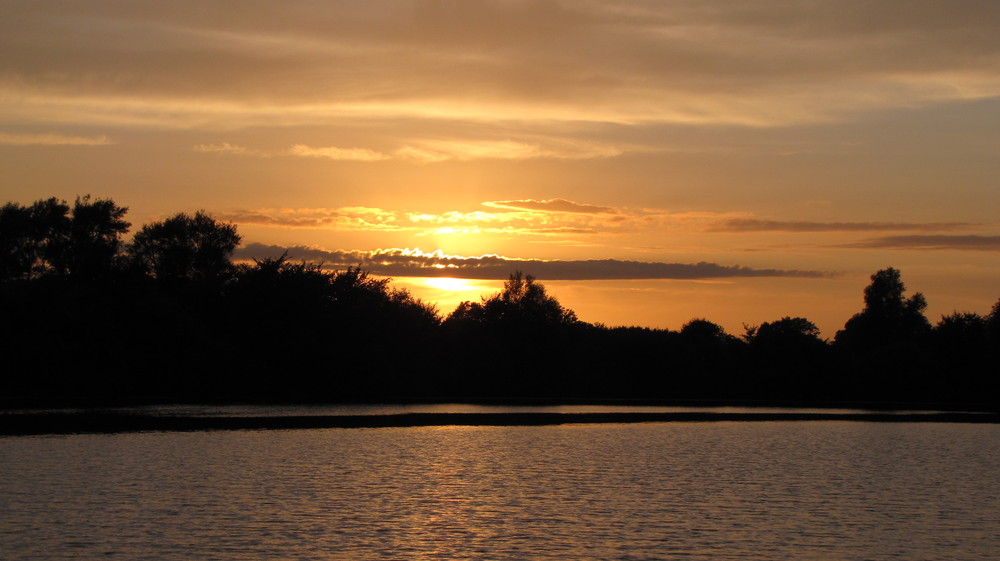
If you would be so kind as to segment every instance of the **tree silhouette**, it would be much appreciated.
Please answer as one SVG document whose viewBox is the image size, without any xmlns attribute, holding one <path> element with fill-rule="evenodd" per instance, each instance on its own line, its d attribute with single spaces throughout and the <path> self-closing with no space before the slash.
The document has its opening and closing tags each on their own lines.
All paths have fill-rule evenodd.
<svg viewBox="0 0 1000 561">
<path fill-rule="evenodd" d="M 0 270 L 3 279 L 32 278 L 54 273 L 66 273 L 65 263 L 70 243 L 70 232 L 72 221 L 69 215 L 70 207 L 63 201 L 51 196 L 51 198 L 37 201 L 28 207 L 13 203 L 7 203 L 0 211 Z"/>
<path fill-rule="evenodd" d="M 991 313 L 986 317 L 986 325 L 987 335 L 992 345 L 998 350 L 1000 350 L 1000 300 L 998 300 L 991 309 Z"/>
<path fill-rule="evenodd" d="M 0 281 L 17 279 L 30 277 L 39 253 L 38 241 L 35 235 L 31 210 L 19 204 L 9 202 L 0 209 Z"/>
<path fill-rule="evenodd" d="M 217 280 L 222 274 L 231 271 L 230 257 L 241 240 L 234 225 L 217 221 L 202 211 L 198 211 L 194 216 L 180 213 L 163 221 L 145 225 L 135 236 L 130 251 L 134 263 L 141 269 L 159 280 L 171 282 Z"/>
<path fill-rule="evenodd" d="M 936 343 L 945 345 L 950 348 L 977 347 L 985 344 L 987 339 L 987 329 L 988 319 L 974 313 L 956 312 L 942 318 L 934 328 L 933 332 Z"/>
<path fill-rule="evenodd" d="M 290 263 L 286 255 L 233 266 L 229 258 L 240 238 L 234 225 L 217 222 L 204 213 L 182 214 L 143 227 L 129 246 L 123 249 L 126 207 L 84 195 L 70 205 L 54 197 L 26 205 L 7 203 L 0 208 L 0 345 L 7 367 L 0 376 L 1 399 L 193 400 L 226 399 L 321 401 L 405 399 L 591 399 L 596 398 L 905 401 L 997 407 L 1000 383 L 992 366 L 1000 347 L 1000 300 L 988 315 L 953 312 L 932 328 L 923 314 L 927 303 L 919 293 L 907 297 L 899 270 L 878 270 L 864 290 L 864 308 L 848 320 L 832 346 L 821 339 L 815 324 L 802 317 L 788 317 L 747 328 L 742 341 L 708 319 L 693 319 L 677 331 L 632 327 L 613 328 L 581 322 L 530 275 L 514 272 L 498 293 L 476 302 L 463 302 L 442 323 L 436 309 L 357 266 L 330 273 L 317 263 Z"/>
<path fill-rule="evenodd" d="M 0 279 L 29 278 L 46 275 L 71 276 L 78 279 L 91 279 L 110 274 L 122 249 L 121 236 L 125 234 L 130 226 L 123 218 L 127 210 L 106 199 L 93 200 L 88 196 L 77 198 L 72 208 L 65 202 L 54 197 L 37 201 L 29 207 L 8 202 L 0 211 Z"/>
<path fill-rule="evenodd" d="M 67 271 L 68 254 L 70 247 L 70 232 L 73 221 L 69 215 L 70 209 L 66 202 L 53 197 L 48 199 L 36 201 L 30 208 L 32 229 L 31 234 L 35 247 L 35 256 L 32 274 L 39 275 L 55 273 L 64 275 Z"/>
<path fill-rule="evenodd" d="M 510 275 L 500 292 L 488 298 L 484 298 L 482 303 L 464 302 L 458 306 L 448 319 L 453 322 L 477 322 L 489 324 L 525 327 L 566 326 L 577 323 L 578 319 L 573 311 L 565 308 L 553 297 L 548 295 L 543 285 L 536 282 L 533 276 L 517 271 Z"/>
<path fill-rule="evenodd" d="M 456 374 L 467 371 L 470 365 L 476 365 L 477 377 L 455 376 L 449 384 L 465 393 L 496 396 L 550 396 L 569 391 L 572 385 L 569 365 L 573 361 L 572 335 L 579 335 L 581 324 L 574 313 L 560 305 L 533 276 L 517 271 L 510 275 L 500 292 L 483 299 L 481 303 L 463 302 L 444 322 L 444 331 L 451 368 Z"/>
<path fill-rule="evenodd" d="M 829 370 L 829 350 L 826 342 L 819 337 L 819 329 L 814 323 L 803 317 L 785 317 L 773 322 L 766 322 L 757 327 L 747 328 L 745 339 L 750 345 L 750 361 L 757 374 L 754 392 L 757 396 L 793 398 L 820 397 L 829 392 L 827 377 Z"/>
<path fill-rule="evenodd" d="M 727 334 L 722 326 L 703 318 L 697 318 L 690 321 L 683 325 L 680 333 L 683 338 L 691 342 L 706 344 L 729 342 L 733 339 L 729 334 Z"/>
<path fill-rule="evenodd" d="M 128 211 L 127 207 L 119 207 L 110 199 L 93 200 L 89 195 L 76 199 L 72 212 L 72 218 L 68 238 L 68 247 L 57 268 L 65 271 L 78 278 L 93 279 L 110 274 L 115 266 L 115 261 L 123 249 L 122 237 L 132 225 L 123 218 Z"/>
<path fill-rule="evenodd" d="M 819 337 L 820 332 L 818 327 L 806 318 L 787 316 L 775 322 L 766 322 L 757 327 L 747 328 L 746 340 L 753 346 L 762 347 L 774 347 L 778 348 L 822 345 L 823 341 Z"/>
<path fill-rule="evenodd" d="M 915 342 L 918 337 L 928 334 L 931 327 L 923 313 L 927 305 L 925 298 L 921 293 L 916 293 L 908 299 L 904 297 L 905 285 L 902 281 L 900 272 L 894 268 L 885 268 L 871 275 L 871 283 L 864 291 L 865 308 L 846 322 L 844 329 L 837 332 L 834 340 L 838 344 L 864 351 L 884 346 Z"/>
<path fill-rule="evenodd" d="M 864 291 L 865 308 L 846 322 L 843 330 L 838 331 L 835 337 L 835 346 L 842 361 L 842 383 L 850 397 L 870 399 L 921 399 L 933 394 L 934 373 L 927 358 L 927 344 L 932 328 L 923 313 L 927 303 L 921 293 L 905 298 L 905 285 L 898 270 L 888 267 L 871 275 L 871 283 Z"/>
</svg>

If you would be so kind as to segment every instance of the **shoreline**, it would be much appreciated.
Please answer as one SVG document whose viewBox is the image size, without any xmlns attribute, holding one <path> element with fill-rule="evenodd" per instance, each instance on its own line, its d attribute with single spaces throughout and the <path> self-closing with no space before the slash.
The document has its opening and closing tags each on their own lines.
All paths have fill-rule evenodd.
<svg viewBox="0 0 1000 561">
<path fill-rule="evenodd" d="M 151 432 L 185 432 L 231 430 L 297 430 L 320 429 L 393 428 L 443 426 L 545 426 L 575 424 L 620 424 L 698 422 L 802 422 L 809 421 L 1000 424 L 1000 413 L 933 412 L 917 413 L 862 412 L 858 413 L 784 412 L 601 412 L 585 413 L 521 412 L 499 413 L 412 413 L 369 415 L 331 415 L 222 417 L 164 416 L 83 412 L 79 413 L 12 413 L 0 415 L 0 436 L 25 436 Z"/>
</svg>

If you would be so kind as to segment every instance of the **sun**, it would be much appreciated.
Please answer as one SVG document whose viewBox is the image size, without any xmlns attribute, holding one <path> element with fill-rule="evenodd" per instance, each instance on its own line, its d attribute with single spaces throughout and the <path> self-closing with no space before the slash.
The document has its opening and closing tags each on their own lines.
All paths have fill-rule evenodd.
<svg viewBox="0 0 1000 561">
<path fill-rule="evenodd" d="M 480 290 L 480 287 L 476 286 L 472 280 L 447 277 L 436 277 L 422 280 L 424 285 L 441 290 L 450 291 L 471 291 Z"/>
</svg>

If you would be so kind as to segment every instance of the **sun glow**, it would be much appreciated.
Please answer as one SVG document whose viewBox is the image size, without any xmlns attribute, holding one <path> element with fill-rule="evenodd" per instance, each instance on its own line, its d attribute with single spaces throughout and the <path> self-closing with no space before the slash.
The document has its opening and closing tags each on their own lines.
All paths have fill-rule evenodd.
<svg viewBox="0 0 1000 561">
<path fill-rule="evenodd" d="M 480 290 L 480 287 L 475 285 L 473 281 L 465 279 L 445 277 L 429 278 L 422 281 L 427 286 L 441 290 L 450 291 L 471 291 Z"/>
</svg>

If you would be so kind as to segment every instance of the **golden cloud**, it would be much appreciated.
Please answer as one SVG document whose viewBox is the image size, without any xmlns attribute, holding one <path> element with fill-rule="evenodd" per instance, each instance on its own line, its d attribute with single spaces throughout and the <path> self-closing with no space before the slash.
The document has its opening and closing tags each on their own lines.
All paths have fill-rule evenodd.
<svg viewBox="0 0 1000 561">
<path fill-rule="evenodd" d="M 312 147 L 302 144 L 297 144 L 288 149 L 288 154 L 298 156 L 336 160 L 345 161 L 358 161 L 369 162 L 390 159 L 389 155 L 369 149 L 361 148 L 317 147 Z"/>
<path fill-rule="evenodd" d="M 528 210 L 546 212 L 572 213 L 593 214 L 616 214 L 619 212 L 616 208 L 576 203 L 572 201 L 556 198 L 558 199 L 538 200 L 533 199 L 500 201 L 494 201 L 484 202 L 483 204 L 490 207 Z"/>
</svg>

